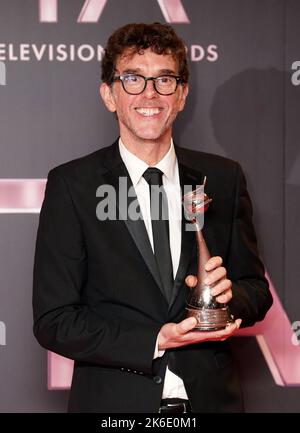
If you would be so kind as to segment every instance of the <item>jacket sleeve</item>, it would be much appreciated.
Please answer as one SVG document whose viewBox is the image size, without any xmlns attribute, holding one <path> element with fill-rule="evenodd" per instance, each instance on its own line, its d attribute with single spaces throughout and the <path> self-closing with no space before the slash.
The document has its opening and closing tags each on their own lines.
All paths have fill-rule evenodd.
<svg viewBox="0 0 300 433">
<path fill-rule="evenodd" d="M 44 200 L 41 211 L 37 236 L 34 269 L 33 291 L 34 334 L 40 344 L 45 348 L 66 357 L 79 361 L 89 362 L 111 367 L 125 367 L 146 373 L 151 373 L 152 363 L 156 339 L 160 326 L 146 326 L 142 323 L 134 323 L 125 319 L 105 319 L 95 312 L 85 303 L 82 295 L 88 276 L 88 270 L 87 251 L 83 231 L 66 181 L 57 168 L 49 173 Z"/>
<path fill-rule="evenodd" d="M 262 320 L 265 316 L 272 303 L 272 297 L 268 287 L 268 282 L 264 276 L 265 272 L 264 267 L 260 259 L 257 246 L 257 241 L 252 220 L 252 204 L 247 190 L 245 177 L 240 166 L 237 164 L 235 205 L 230 248 L 226 265 L 227 267 L 228 277 L 233 281 L 233 297 L 229 304 L 230 310 L 234 317 L 242 319 L 242 327 L 251 326 L 257 321 Z"/>
</svg>

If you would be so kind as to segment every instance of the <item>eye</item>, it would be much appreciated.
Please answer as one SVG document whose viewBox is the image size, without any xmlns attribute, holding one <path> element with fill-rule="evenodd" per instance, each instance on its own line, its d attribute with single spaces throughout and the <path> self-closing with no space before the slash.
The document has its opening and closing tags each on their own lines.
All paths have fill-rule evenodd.
<svg viewBox="0 0 300 433">
<path fill-rule="evenodd" d="M 157 77 L 157 79 L 158 83 L 163 85 L 167 85 L 171 83 L 172 83 L 174 78 L 169 76 L 160 76 L 162 77 Z"/>
<path fill-rule="evenodd" d="M 140 81 L 140 77 L 136 76 L 138 75 L 131 74 L 130 74 L 122 76 L 125 78 L 123 78 L 126 83 L 131 84 L 135 84 L 139 82 Z"/>
</svg>

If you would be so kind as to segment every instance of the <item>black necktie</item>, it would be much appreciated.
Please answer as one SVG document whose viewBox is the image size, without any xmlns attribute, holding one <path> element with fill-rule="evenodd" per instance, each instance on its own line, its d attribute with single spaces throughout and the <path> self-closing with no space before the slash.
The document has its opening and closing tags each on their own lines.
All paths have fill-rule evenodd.
<svg viewBox="0 0 300 433">
<path fill-rule="evenodd" d="M 160 275 L 166 299 L 167 299 L 170 304 L 173 285 L 173 272 L 171 254 L 170 250 L 169 235 L 168 206 L 167 197 L 163 187 L 162 178 L 163 173 L 157 168 L 150 167 L 145 172 L 143 176 L 148 183 L 150 188 L 151 215 L 153 236 L 154 252 Z"/>
</svg>

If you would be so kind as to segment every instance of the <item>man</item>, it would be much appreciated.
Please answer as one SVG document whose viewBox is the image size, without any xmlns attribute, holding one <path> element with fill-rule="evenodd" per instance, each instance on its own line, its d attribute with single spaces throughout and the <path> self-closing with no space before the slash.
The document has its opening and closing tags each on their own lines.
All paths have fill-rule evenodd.
<svg viewBox="0 0 300 433">
<path fill-rule="evenodd" d="M 113 145 L 53 169 L 49 174 L 44 203 L 41 211 L 35 258 L 33 303 L 35 336 L 43 347 L 75 360 L 75 364 L 69 406 L 70 412 L 234 412 L 243 410 L 239 385 L 226 339 L 235 334 L 240 325 L 249 326 L 263 319 L 272 302 L 262 264 L 258 256 L 255 235 L 251 220 L 251 205 L 242 172 L 238 164 L 227 159 L 174 146 L 172 139 L 172 125 L 178 113 L 183 110 L 188 92 L 188 72 L 185 46 L 169 25 L 155 24 L 130 24 L 116 31 L 109 39 L 102 64 L 101 96 L 108 110 L 116 114 L 121 136 Z M 196 284 L 197 252 L 194 232 L 186 230 L 186 221 L 181 216 L 182 189 L 186 185 L 202 185 L 204 176 L 208 179 L 206 192 L 214 199 L 205 217 L 204 236 L 213 257 L 205 264 L 209 283 L 218 302 L 228 304 L 235 321 L 222 330 L 209 332 L 195 332 L 196 318 L 186 318 L 186 299 L 190 288 Z M 168 225 L 156 224 L 152 214 L 151 186 L 163 184 L 162 193 L 169 217 Z M 107 201 L 108 206 L 118 209 L 117 218 L 103 218 L 103 196 L 101 187 L 115 188 L 117 201 Z M 128 210 L 135 200 L 144 219 L 124 217 L 124 189 L 119 179 L 126 180 L 125 192 L 128 196 Z M 180 219 L 171 216 L 179 211 Z"/>
</svg>

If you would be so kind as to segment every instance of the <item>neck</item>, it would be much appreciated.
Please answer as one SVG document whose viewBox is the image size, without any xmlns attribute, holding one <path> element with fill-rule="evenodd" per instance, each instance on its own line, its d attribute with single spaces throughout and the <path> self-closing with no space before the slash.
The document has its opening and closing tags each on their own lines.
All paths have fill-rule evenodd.
<svg viewBox="0 0 300 433">
<path fill-rule="evenodd" d="M 170 148 L 171 139 L 164 141 L 158 140 L 160 141 L 146 140 L 140 140 L 138 144 L 125 139 L 121 136 L 122 142 L 127 149 L 137 157 L 143 161 L 150 166 L 154 166 L 166 155 Z"/>
</svg>

